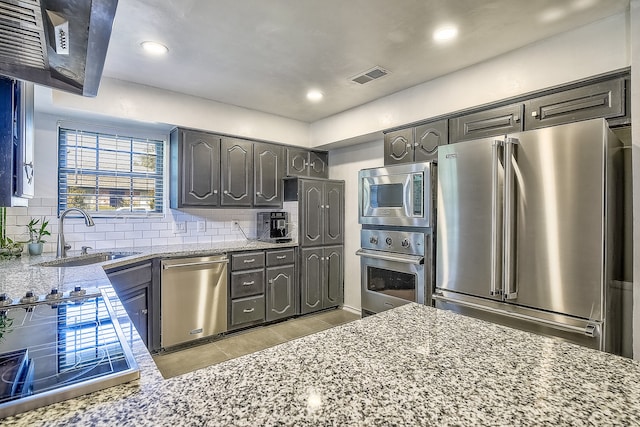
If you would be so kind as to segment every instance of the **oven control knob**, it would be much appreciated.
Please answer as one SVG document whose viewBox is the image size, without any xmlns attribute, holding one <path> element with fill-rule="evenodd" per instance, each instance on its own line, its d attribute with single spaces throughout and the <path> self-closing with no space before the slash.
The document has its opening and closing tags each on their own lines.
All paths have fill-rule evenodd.
<svg viewBox="0 0 640 427">
<path fill-rule="evenodd" d="M 20 302 L 24 304 L 34 303 L 34 302 L 38 301 L 38 296 L 35 295 L 33 291 L 27 291 L 24 297 L 22 298 L 21 298 Z"/>
<path fill-rule="evenodd" d="M 404 239 L 401 244 L 403 248 L 409 248 L 411 245 L 411 243 L 409 239 Z"/>
<path fill-rule="evenodd" d="M 378 242 L 378 237 L 376 236 L 371 236 L 369 240 L 369 242 L 372 244 L 376 244 L 377 246 Z"/>
<path fill-rule="evenodd" d="M 393 240 L 389 237 L 387 237 L 385 241 L 387 245 L 391 246 L 393 242 Z"/>
</svg>

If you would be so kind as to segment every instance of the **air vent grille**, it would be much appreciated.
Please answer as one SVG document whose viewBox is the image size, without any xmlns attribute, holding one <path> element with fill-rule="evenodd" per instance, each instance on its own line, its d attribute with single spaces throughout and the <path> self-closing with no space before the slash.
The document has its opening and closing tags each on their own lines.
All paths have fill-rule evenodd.
<svg viewBox="0 0 640 427">
<path fill-rule="evenodd" d="M 381 67 L 377 66 L 357 75 L 351 79 L 354 83 L 364 84 L 376 79 L 386 76 L 389 72 Z"/>
<path fill-rule="evenodd" d="M 0 0 L 0 62 L 21 66 L 33 67 L 42 70 L 46 69 L 46 41 L 44 33 L 39 0 L 14 1 L 8 0 Z"/>
</svg>

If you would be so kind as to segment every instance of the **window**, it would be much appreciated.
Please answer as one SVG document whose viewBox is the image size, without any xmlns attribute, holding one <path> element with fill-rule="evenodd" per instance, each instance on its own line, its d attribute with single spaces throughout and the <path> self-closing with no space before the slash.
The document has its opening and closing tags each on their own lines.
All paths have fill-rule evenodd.
<svg viewBox="0 0 640 427">
<path fill-rule="evenodd" d="M 145 213 L 154 212 L 161 213 L 163 209 L 163 164 L 164 142 L 161 138 L 151 139 L 67 128 L 60 126 L 58 138 L 59 169 L 58 167 L 59 197 L 58 208 L 60 212 L 72 207 L 80 208 L 96 214 L 121 213 Z"/>
</svg>

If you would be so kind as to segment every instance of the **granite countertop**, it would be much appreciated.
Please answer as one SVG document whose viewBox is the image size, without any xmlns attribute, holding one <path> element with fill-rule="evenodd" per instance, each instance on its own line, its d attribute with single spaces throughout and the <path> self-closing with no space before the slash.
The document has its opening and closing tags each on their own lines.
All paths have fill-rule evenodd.
<svg viewBox="0 0 640 427">
<path fill-rule="evenodd" d="M 438 425 L 545 426 L 608 425 L 640 425 L 640 364 L 632 360 L 425 306 L 410 304 L 395 309 L 167 380 L 162 379 L 148 354 L 139 352 L 142 378 L 136 381 L 32 411 L 3 421 L 7 425 L 119 425 L 146 426 L 169 425 L 298 425 Z"/>
<path fill-rule="evenodd" d="M 293 247 L 297 246 L 297 242 L 281 243 L 270 243 L 251 240 L 241 240 L 207 244 L 190 244 L 112 249 L 116 252 L 136 253 L 128 257 L 80 267 L 60 267 L 42 266 L 38 264 L 55 260 L 55 254 L 46 254 L 39 256 L 30 256 L 23 254 L 20 258 L 0 260 L 0 293 L 5 293 L 14 300 L 19 300 L 28 290 L 33 291 L 35 295 L 45 295 L 55 288 L 60 292 L 67 292 L 73 290 L 76 285 L 84 287 L 111 287 L 104 270 L 121 266 L 148 259 L 160 257 L 205 256 L 237 251 L 271 249 Z M 106 250 L 91 252 L 96 253 L 108 252 Z M 70 253 L 70 258 L 78 254 Z"/>
</svg>

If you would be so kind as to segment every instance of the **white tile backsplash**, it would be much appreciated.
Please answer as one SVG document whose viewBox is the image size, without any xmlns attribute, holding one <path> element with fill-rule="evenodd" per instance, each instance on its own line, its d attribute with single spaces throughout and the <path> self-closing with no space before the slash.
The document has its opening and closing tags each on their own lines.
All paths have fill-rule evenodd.
<svg viewBox="0 0 640 427">
<path fill-rule="evenodd" d="M 164 216 L 153 216 L 142 218 L 119 217 L 115 218 L 94 218 L 95 227 L 86 227 L 83 219 L 69 217 L 65 218 L 65 239 L 72 247 L 71 251 L 79 251 L 82 246 L 90 246 L 95 250 L 118 248 L 191 243 L 211 243 L 245 239 L 243 233 L 232 229 L 234 220 L 236 220 L 248 238 L 256 238 L 256 218 L 258 212 L 271 210 L 267 209 L 192 209 L 180 211 L 168 209 Z M 29 201 L 29 207 L 7 208 L 7 235 L 17 241 L 28 241 L 28 233 L 25 226 L 32 217 L 39 218 L 45 216 L 50 223 L 49 228 L 52 235 L 45 238 L 45 252 L 55 252 L 58 230 L 57 200 L 53 198 L 34 198 Z M 285 202 L 282 210 L 288 211 L 290 218 L 290 229 L 293 236 L 298 231 L 297 202 Z M 173 233 L 173 222 L 186 222 L 186 233 Z M 206 230 L 202 232 L 197 231 L 197 224 L 200 220 L 206 222 Z"/>
</svg>

